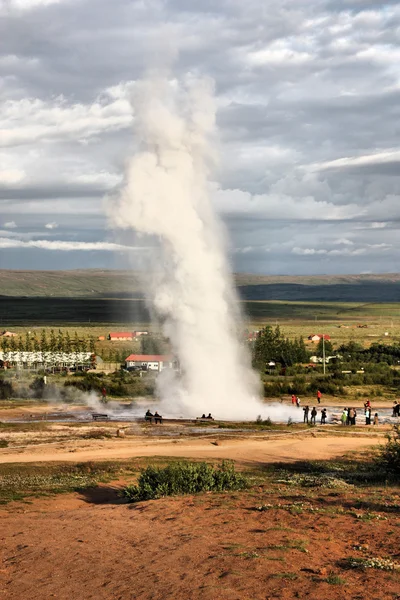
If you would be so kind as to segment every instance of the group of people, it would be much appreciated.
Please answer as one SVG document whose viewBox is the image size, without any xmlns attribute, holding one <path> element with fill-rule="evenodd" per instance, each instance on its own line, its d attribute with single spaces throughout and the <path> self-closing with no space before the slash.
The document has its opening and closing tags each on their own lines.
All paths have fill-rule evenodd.
<svg viewBox="0 0 400 600">
<path fill-rule="evenodd" d="M 341 416 L 341 420 L 342 424 L 347 426 L 352 425 L 356 425 L 357 412 L 356 408 L 348 408 L 344 408 Z M 379 416 L 376 412 L 372 419 L 372 409 L 371 404 L 369 400 L 368 399 L 364 404 L 365 425 L 371 425 L 371 419 L 374 425 L 379 425 Z"/>
<path fill-rule="evenodd" d="M 207 417 L 204 412 L 200 418 L 203 419 L 209 419 L 213 420 L 213 418 L 210 412 Z"/>
<path fill-rule="evenodd" d="M 148 409 L 145 414 L 145 421 L 152 423 L 152 419 L 154 418 L 154 420 L 155 424 L 160 423 L 158 424 L 162 424 L 162 415 L 159 414 L 157 410 L 154 414 Z"/>
<path fill-rule="evenodd" d="M 316 407 L 312 407 L 310 412 L 310 407 L 307 405 L 303 408 L 304 414 L 303 422 L 306 423 L 316 424 L 316 420 L 318 413 Z M 320 421 L 321 425 L 326 424 L 327 415 L 327 411 L 324 407 L 321 412 Z"/>
<path fill-rule="evenodd" d="M 300 407 L 300 403 L 301 403 L 300 399 L 297 395 L 293 394 L 292 393 L 291 399 L 292 405 L 297 405 L 295 406 Z M 322 394 L 320 390 L 318 388 L 316 395 L 317 403 L 320 404 L 321 402 Z"/>
</svg>

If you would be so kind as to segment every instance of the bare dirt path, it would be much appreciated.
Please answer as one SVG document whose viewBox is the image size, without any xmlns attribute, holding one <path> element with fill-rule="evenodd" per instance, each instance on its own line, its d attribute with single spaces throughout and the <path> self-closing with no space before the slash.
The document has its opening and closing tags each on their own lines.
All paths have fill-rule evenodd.
<svg viewBox="0 0 400 600">
<path fill-rule="evenodd" d="M 47 445 L 23 448 L 19 451 L 12 449 L 0 449 L 0 463 L 31 462 L 77 462 L 122 459 L 147 456 L 165 456 L 203 459 L 230 459 L 245 463 L 292 462 L 298 460 L 330 459 L 351 451 L 358 451 L 384 443 L 384 439 L 361 437 L 340 437 L 336 436 L 319 438 L 297 435 L 296 437 L 275 439 L 239 439 L 214 442 L 209 439 L 181 440 L 159 440 L 143 441 L 143 439 L 134 439 L 128 440 L 120 439 L 88 442 L 84 447 L 76 443 L 59 448 Z"/>
</svg>

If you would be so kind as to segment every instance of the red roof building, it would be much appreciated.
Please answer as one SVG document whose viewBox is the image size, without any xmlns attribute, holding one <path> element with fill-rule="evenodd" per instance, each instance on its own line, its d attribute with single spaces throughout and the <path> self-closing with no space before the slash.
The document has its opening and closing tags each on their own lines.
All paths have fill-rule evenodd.
<svg viewBox="0 0 400 600">
<path fill-rule="evenodd" d="M 114 341 L 122 340 L 125 341 L 131 341 L 135 338 L 135 334 L 132 332 L 110 332 L 108 338 L 109 340 Z"/>
<path fill-rule="evenodd" d="M 160 371 L 166 368 L 172 368 L 173 364 L 172 356 L 168 355 L 155 355 L 131 354 L 125 359 L 125 363 L 127 368 L 132 367 L 144 367 L 149 370 Z"/>
<path fill-rule="evenodd" d="M 135 354 L 131 354 L 124 360 L 127 361 L 131 361 L 138 362 L 142 361 L 149 362 L 167 362 L 172 360 L 172 356 L 170 355 L 155 355 Z"/>
<path fill-rule="evenodd" d="M 325 334 L 312 334 L 308 336 L 308 340 L 315 342 L 317 342 L 322 339 L 326 340 L 330 340 L 331 339 L 329 335 Z"/>
</svg>

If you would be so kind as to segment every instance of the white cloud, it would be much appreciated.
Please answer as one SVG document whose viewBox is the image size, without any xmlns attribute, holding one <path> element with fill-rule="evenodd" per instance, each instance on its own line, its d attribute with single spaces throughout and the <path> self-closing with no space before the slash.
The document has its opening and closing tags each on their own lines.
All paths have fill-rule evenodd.
<svg viewBox="0 0 400 600">
<path fill-rule="evenodd" d="M 52 4 L 57 4 L 63 1 L 68 1 L 66 0 L 0 0 L 0 15 L 3 11 L 3 13 L 10 12 L 14 10 L 19 11 L 28 11 L 38 7 L 51 5 Z"/>
<path fill-rule="evenodd" d="M 16 225 L 15 221 L 10 221 L 5 223 L 4 223 L 3 227 L 7 229 L 13 229 L 17 228 L 17 223 Z"/>
<path fill-rule="evenodd" d="M 378 152 L 366 155 L 358 156 L 350 156 L 323 163 L 316 163 L 310 166 L 318 170 L 330 169 L 348 167 L 366 166 L 370 165 L 383 164 L 395 161 L 400 163 L 400 150 L 395 149 L 391 149 L 383 152 Z"/>
<path fill-rule="evenodd" d="M 20 169 L 6 169 L 4 170 L 0 170 L 0 184 L 15 184 L 20 182 L 24 179 L 25 175 L 24 171 Z"/>
<path fill-rule="evenodd" d="M 341 238 L 339 239 L 334 241 L 333 243 L 336 245 L 354 245 L 354 242 L 345 238 Z"/>
<path fill-rule="evenodd" d="M 46 230 L 47 229 L 51 229 L 50 230 L 58 228 L 58 223 L 54 222 L 50 222 L 45 225 Z"/>
<path fill-rule="evenodd" d="M 291 252 L 296 255 L 303 256 L 313 256 L 324 255 L 333 257 L 338 256 L 357 256 L 365 254 L 371 251 L 388 251 L 392 246 L 387 244 L 381 243 L 383 244 L 368 244 L 364 247 L 352 248 L 344 248 L 339 250 L 335 249 L 317 248 L 310 248 L 294 247 Z"/>
<path fill-rule="evenodd" d="M 106 132 L 115 131 L 129 127 L 132 120 L 132 113 L 126 91 L 126 86 L 121 86 L 118 97 L 113 87 L 110 95 L 107 89 L 92 104 L 70 103 L 62 96 L 49 100 L 44 100 L 37 98 L 28 98 L 7 100 L 0 105 L 0 146 L 7 147 L 33 143 L 43 140 L 50 141 L 68 139 L 76 140 L 80 138 L 85 139 Z"/>
<path fill-rule="evenodd" d="M 81 241 L 35 240 L 26 241 L 4 238 L 0 238 L 0 248 L 33 248 L 49 250 L 68 251 L 140 251 L 145 248 L 127 246 L 108 242 L 79 242 Z"/>
</svg>

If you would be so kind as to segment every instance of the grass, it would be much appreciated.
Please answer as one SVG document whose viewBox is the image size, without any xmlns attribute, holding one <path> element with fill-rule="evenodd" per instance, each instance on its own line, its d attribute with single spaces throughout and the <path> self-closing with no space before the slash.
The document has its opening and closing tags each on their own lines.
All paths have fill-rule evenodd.
<svg viewBox="0 0 400 600">
<path fill-rule="evenodd" d="M 81 490 L 96 486 L 101 482 L 107 482 L 122 475 L 131 476 L 137 472 L 137 467 L 124 463 L 112 462 L 96 463 L 86 462 L 88 463 L 56 465 L 48 464 L 39 465 L 23 464 L 0 464 L 0 504 L 6 504 L 11 501 L 22 500 L 32 497 L 44 496 Z"/>
<path fill-rule="evenodd" d="M 340 576 L 331 574 L 331 575 L 322 580 L 331 585 L 344 585 L 347 583 L 345 579 L 341 578 Z"/>
</svg>

